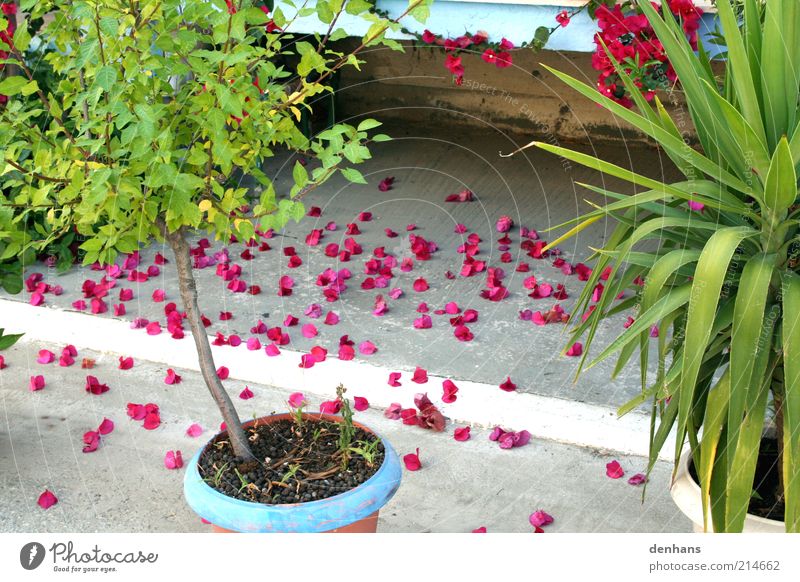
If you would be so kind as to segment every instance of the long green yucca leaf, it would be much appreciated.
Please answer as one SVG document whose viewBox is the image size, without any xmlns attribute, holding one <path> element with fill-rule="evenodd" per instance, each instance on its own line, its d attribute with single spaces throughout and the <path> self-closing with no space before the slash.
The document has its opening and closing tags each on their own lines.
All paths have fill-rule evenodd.
<svg viewBox="0 0 800 582">
<path fill-rule="evenodd" d="M 731 258 L 742 240 L 757 234 L 757 231 L 744 227 L 729 227 L 717 231 L 710 237 L 698 261 L 691 292 L 693 298 L 689 301 L 686 328 L 685 348 L 681 365 L 681 387 L 678 395 L 680 401 L 678 423 L 678 447 L 682 446 L 685 437 L 703 355 L 710 338 L 710 334 L 717 312 L 720 295 Z M 676 457 L 681 453 L 679 448 Z"/>
<path fill-rule="evenodd" d="M 760 64 L 762 40 L 761 19 L 761 8 L 762 4 L 756 0 L 745 0 L 743 23 L 743 34 L 747 56 L 747 61 L 751 70 L 751 77 L 754 82 L 754 88 L 759 108 L 759 112 L 763 111 L 763 103 L 761 86 L 760 81 Z"/>
<path fill-rule="evenodd" d="M 586 215 L 580 223 L 555 239 L 554 241 L 548 243 L 544 248 L 544 250 L 548 250 L 559 245 L 560 243 L 573 237 L 585 229 L 604 217 L 604 213 L 599 213 L 588 215 Z"/>
<path fill-rule="evenodd" d="M 712 500 L 724 500 L 727 488 L 727 455 L 724 447 L 718 447 L 712 471 L 710 486 L 710 495 Z M 710 506 L 712 521 L 715 529 L 724 530 L 725 514 L 726 503 L 712 501 Z M 720 440 L 723 442 L 727 440 L 726 436 L 728 425 L 724 423 Z"/>
<path fill-rule="evenodd" d="M 699 250 L 685 249 L 676 249 L 660 257 L 649 272 L 647 277 L 642 295 L 641 308 L 644 312 L 657 301 L 667 280 L 671 278 L 681 267 L 696 262 L 700 257 L 701 253 Z"/>
<path fill-rule="evenodd" d="M 721 95 L 716 93 L 709 85 L 708 89 L 716 99 L 731 132 L 735 137 L 735 141 L 739 149 L 739 157 L 744 160 L 749 160 L 754 174 L 752 181 L 754 192 L 759 190 L 761 177 L 765 176 L 769 168 L 770 158 L 766 148 L 765 138 L 758 136 L 755 130 L 736 108 Z"/>
<path fill-rule="evenodd" d="M 617 414 L 620 418 L 640 406 L 649 400 L 655 397 L 658 391 L 659 387 L 656 383 L 641 393 L 631 399 L 617 409 Z"/>
<path fill-rule="evenodd" d="M 534 141 L 533 145 L 567 159 L 609 175 L 613 176 L 652 190 L 663 190 L 667 194 L 680 198 L 685 198 L 685 193 L 677 188 L 654 179 L 646 177 L 633 171 L 599 159 L 593 156 L 547 143 L 538 142 Z M 730 186 L 752 196 L 752 189 L 737 178 L 732 181 L 734 185 L 730 184 L 720 176 L 714 176 Z"/>
<path fill-rule="evenodd" d="M 618 202 L 608 204 L 599 208 L 609 213 L 631 207 L 637 207 L 658 214 L 680 215 L 680 210 L 675 206 L 681 201 L 694 201 L 703 203 L 711 208 L 729 211 L 737 214 L 752 215 L 753 213 L 749 207 L 717 185 L 715 195 L 706 195 L 712 191 L 707 185 L 716 183 L 705 181 L 687 181 L 670 183 L 670 194 L 664 188 L 652 189 L 632 195 L 622 195 L 594 185 L 579 182 L 575 183 L 587 189 L 611 198 L 618 198 Z M 658 200 L 662 200 L 663 204 L 654 204 Z M 672 189 L 678 190 L 677 194 Z"/>
<path fill-rule="evenodd" d="M 700 461 L 696 468 L 700 483 L 704 525 L 704 530 L 708 532 L 708 510 L 710 506 L 711 482 L 712 474 L 718 446 L 721 440 L 723 427 L 726 419 L 730 395 L 730 373 L 727 369 L 714 389 L 710 390 L 705 409 L 705 417 L 703 423 L 703 435 L 700 442 Z"/>
<path fill-rule="evenodd" d="M 784 491 L 786 507 L 785 520 L 787 532 L 800 532 L 800 276 L 794 273 L 785 273 L 782 283 L 783 317 L 782 332 L 784 380 L 783 413 L 784 434 L 783 441 L 783 467 Z"/>
<path fill-rule="evenodd" d="M 755 81 L 752 75 L 752 70 L 744 40 L 732 8 L 728 0 L 718 0 L 717 5 L 718 15 L 722 26 L 728 52 L 728 67 L 738 101 L 742 109 L 742 116 L 766 149 L 766 136 L 762 119 L 760 103 L 757 95 Z"/>
<path fill-rule="evenodd" d="M 591 368 L 630 342 L 637 340 L 640 333 L 645 330 L 649 330 L 653 324 L 687 303 L 691 292 L 691 285 L 687 285 L 674 289 L 667 293 L 648 310 L 640 314 L 628 328 L 624 331 L 591 362 L 587 368 Z"/>
<path fill-rule="evenodd" d="M 649 456 L 646 474 L 649 477 L 658 459 L 658 456 L 664 445 L 676 421 L 678 410 L 678 399 L 672 398 L 668 402 L 664 411 L 661 416 L 657 427 L 652 436 L 649 448 Z M 652 415 L 657 417 L 657 409 L 655 399 Z"/>
<path fill-rule="evenodd" d="M 789 143 L 791 152 L 791 155 L 795 165 L 796 171 L 800 164 L 800 125 L 797 125 L 794 131 L 791 135 L 791 138 Z"/>
<path fill-rule="evenodd" d="M 798 94 L 800 86 L 800 7 L 797 2 L 789 2 L 785 7 L 784 17 L 786 22 L 783 29 L 790 35 L 786 38 L 787 56 L 787 66 L 785 74 L 785 87 L 789 118 L 788 127 L 793 129 L 797 126 L 800 110 L 798 110 Z"/>
<path fill-rule="evenodd" d="M 662 127 L 677 139 L 684 141 L 684 138 L 681 132 L 657 95 L 654 98 L 655 107 Z M 679 155 L 672 149 L 672 148 L 664 150 L 672 161 L 685 177 L 692 176 L 697 173 L 695 167 L 689 162 Z M 688 144 L 684 147 L 690 147 Z"/>
<path fill-rule="evenodd" d="M 691 226 L 698 229 L 704 229 L 713 231 L 718 228 L 715 224 L 706 222 L 693 216 L 678 218 L 655 218 L 642 223 L 630 234 L 626 234 L 627 238 L 614 240 L 614 235 L 620 234 L 616 231 L 609 242 L 608 247 L 614 248 L 620 241 L 624 241 L 621 247 L 619 256 L 612 266 L 608 281 L 614 281 L 621 266 L 624 262 L 627 254 L 631 251 L 632 247 L 652 232 L 665 231 L 670 228 L 686 227 Z M 594 312 L 588 317 L 589 333 L 585 343 L 585 350 L 577 371 L 577 375 L 582 371 L 592 342 L 606 305 L 608 301 L 617 294 L 606 291 L 602 294 Z M 576 304 L 576 312 L 584 311 L 589 302 L 594 288 L 599 281 L 600 274 L 609 262 L 605 257 L 600 257 L 589 280 L 585 286 Z"/>
<path fill-rule="evenodd" d="M 765 345 L 755 356 L 750 389 L 747 395 L 744 419 L 739 416 L 734 424 L 729 421 L 727 429 L 739 428 L 735 450 L 731 449 L 729 435 L 727 439 L 729 444 L 727 452 L 728 464 L 726 481 L 725 516 L 724 531 L 738 532 L 743 529 L 753 487 L 760 444 L 762 438 L 766 412 L 767 399 L 769 394 L 774 366 L 767 371 L 768 363 L 772 352 L 769 348 L 779 311 L 776 306 L 773 317 L 767 317 L 761 326 L 761 342 Z"/>
<path fill-rule="evenodd" d="M 788 208 L 794 204 L 797 197 L 797 177 L 790 147 L 787 139 L 784 135 L 779 141 L 772 158 L 766 178 L 764 194 L 764 215 L 782 219 Z"/>
<path fill-rule="evenodd" d="M 626 258 L 626 263 L 647 267 L 652 267 L 653 265 L 662 255 L 652 253 L 640 252 L 629 252 Z M 607 251 L 603 249 L 598 249 L 596 253 L 616 259 L 619 255 L 619 251 Z"/>
<path fill-rule="evenodd" d="M 786 92 L 785 83 L 790 82 L 785 77 L 787 65 L 787 48 L 784 43 L 791 35 L 785 30 L 784 9 L 786 2 L 774 0 L 766 3 L 766 9 L 764 17 L 760 73 L 763 96 L 763 110 L 768 146 L 771 150 L 776 146 L 780 137 L 788 131 L 789 105 L 786 100 Z"/>
<path fill-rule="evenodd" d="M 732 375 L 730 393 L 728 441 L 729 463 L 735 459 L 740 427 L 749 394 L 754 394 L 761 388 L 762 378 L 754 374 L 754 366 L 757 354 L 761 351 L 768 351 L 771 343 L 767 337 L 767 345 L 763 345 L 765 340 L 762 336 L 763 320 L 770 293 L 770 284 L 775 267 L 776 255 L 759 254 L 746 262 L 743 269 L 736 296 L 731 343 L 730 367 Z"/>
<path fill-rule="evenodd" d="M 686 94 L 686 102 L 704 151 L 720 168 L 720 175 L 710 173 L 716 178 L 721 179 L 723 160 L 736 163 L 738 172 L 742 171 L 740 160 L 733 155 L 736 147 L 727 129 L 722 122 L 723 116 L 715 101 L 700 81 L 704 79 L 713 86 L 715 82 L 713 77 L 709 76 L 698 60 L 687 40 L 684 32 L 673 16 L 671 11 L 664 11 L 663 16 L 658 13 L 648 0 L 637 0 L 640 9 L 651 25 L 665 50 Z"/>
<path fill-rule="evenodd" d="M 664 149 L 685 160 L 702 173 L 722 182 L 735 190 L 751 195 L 749 186 L 739 178 L 726 170 L 718 163 L 710 159 L 694 149 L 686 145 L 682 138 L 675 136 L 668 130 L 659 125 L 652 124 L 649 120 L 619 104 L 598 92 L 596 88 L 588 85 L 566 74 L 549 67 L 542 65 L 548 70 L 572 88 L 636 127 L 641 131 L 656 140 Z M 534 142 L 538 147 L 542 147 L 538 142 Z M 721 117 L 723 113 L 716 112 Z"/>
</svg>

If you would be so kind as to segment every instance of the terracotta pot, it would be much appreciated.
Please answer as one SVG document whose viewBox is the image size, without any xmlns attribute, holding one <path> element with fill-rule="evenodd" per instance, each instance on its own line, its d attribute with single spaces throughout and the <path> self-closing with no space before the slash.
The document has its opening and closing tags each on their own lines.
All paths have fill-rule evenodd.
<svg viewBox="0 0 800 582">
<path fill-rule="evenodd" d="M 690 451 L 685 451 L 680 460 L 677 473 L 670 489 L 671 496 L 678 507 L 693 523 L 695 533 L 704 533 L 702 504 L 701 499 L 701 490 L 699 484 L 694 480 L 689 471 Z M 785 526 L 784 522 L 747 514 L 743 530 L 744 533 L 785 533 Z M 709 531 L 713 528 L 709 517 Z"/>
<path fill-rule="evenodd" d="M 375 474 L 362 484 L 346 492 L 321 500 L 292 504 L 272 505 L 238 500 L 220 493 L 211 487 L 201 478 L 198 468 L 200 455 L 213 438 L 193 456 L 187 468 L 184 480 L 184 494 L 188 504 L 199 516 L 211 523 L 214 531 L 221 533 L 237 532 L 258 533 L 268 532 L 281 533 L 372 533 L 376 531 L 379 511 L 391 498 L 400 486 L 402 471 L 397 453 L 385 439 L 381 438 L 384 449 L 384 461 Z M 268 416 L 244 423 L 246 428 L 257 422 L 261 424 L 295 418 L 287 413 Z M 304 419 L 342 422 L 340 417 L 316 414 L 303 414 Z M 365 426 L 354 422 L 357 427 L 376 434 Z"/>
</svg>

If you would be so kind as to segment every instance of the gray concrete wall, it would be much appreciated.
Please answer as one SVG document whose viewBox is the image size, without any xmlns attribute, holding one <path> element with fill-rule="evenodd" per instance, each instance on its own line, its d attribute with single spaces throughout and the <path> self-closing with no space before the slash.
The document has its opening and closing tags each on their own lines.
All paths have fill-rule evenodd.
<svg viewBox="0 0 800 582">
<path fill-rule="evenodd" d="M 400 53 L 380 46 L 360 53 L 366 62 L 359 70 L 344 68 L 339 89 L 338 112 L 340 118 L 363 115 L 418 124 L 452 124 L 528 134 L 553 141 L 592 142 L 626 142 L 647 143 L 647 139 L 635 129 L 568 87 L 541 65 L 546 64 L 592 84 L 596 83 L 597 73 L 591 67 L 591 53 L 519 50 L 513 53 L 514 65 L 502 70 L 481 60 L 480 55 L 461 53 L 465 74 L 462 86 L 456 86 L 444 65 L 445 53 L 441 48 L 419 47 L 405 42 L 405 53 Z M 684 107 L 681 92 L 673 91 L 661 99 L 673 109 Z M 689 140 L 694 140 L 694 133 L 687 114 L 674 116 L 685 125 L 680 128 Z M 342 42 L 341 50 L 345 51 L 352 41 Z"/>
</svg>

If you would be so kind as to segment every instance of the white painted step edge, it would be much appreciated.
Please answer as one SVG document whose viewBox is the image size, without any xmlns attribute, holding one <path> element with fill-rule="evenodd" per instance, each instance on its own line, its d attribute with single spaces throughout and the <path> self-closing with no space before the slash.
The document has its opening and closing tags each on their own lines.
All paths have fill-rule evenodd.
<svg viewBox="0 0 800 582">
<path fill-rule="evenodd" d="M 267 357 L 262 349 L 250 351 L 243 344 L 235 348 L 228 346 L 212 346 L 216 366 L 228 366 L 232 379 L 269 385 L 333 400 L 338 383 L 346 384 L 351 395 L 365 396 L 373 407 L 385 408 L 395 401 L 409 408 L 416 392 L 428 392 L 429 396 L 452 421 L 517 430 L 526 429 L 536 438 L 642 456 L 648 456 L 649 415 L 634 411 L 618 419 L 613 408 L 527 393 L 506 393 L 493 385 L 454 379 L 459 389 L 457 402 L 441 405 L 442 381 L 447 378 L 430 375 L 428 383 L 420 385 L 410 381 L 412 371 L 382 367 L 355 360 L 341 362 L 334 353 L 325 361 L 309 369 L 299 368 L 301 352 L 281 348 L 281 356 Z M 78 347 L 193 370 L 199 370 L 195 348 L 188 331 L 185 340 L 175 340 L 166 332 L 150 337 L 144 329 L 131 329 L 128 321 L 43 306 L 35 307 L 22 302 L 0 298 L 0 324 L 10 333 L 25 332 L 24 341 L 40 341 L 62 346 L 70 343 Z M 402 387 L 391 387 L 386 384 L 391 371 L 403 371 Z M 670 438 L 662 450 L 661 459 L 671 459 L 674 439 Z"/>
</svg>

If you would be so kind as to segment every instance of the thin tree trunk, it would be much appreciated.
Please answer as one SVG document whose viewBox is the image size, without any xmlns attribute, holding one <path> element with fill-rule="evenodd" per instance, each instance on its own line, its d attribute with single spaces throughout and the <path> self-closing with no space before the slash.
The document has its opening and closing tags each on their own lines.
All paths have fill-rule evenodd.
<svg viewBox="0 0 800 582">
<path fill-rule="evenodd" d="M 208 337 L 200 319 L 200 313 L 197 301 L 197 291 L 195 279 L 193 275 L 189 244 L 186 240 L 183 229 L 173 233 L 167 233 L 162 225 L 162 231 L 174 252 L 179 280 L 179 288 L 186 315 L 195 341 L 200 369 L 205 382 L 223 417 L 234 453 L 237 457 L 248 458 L 253 457 L 239 417 L 234 405 L 217 374 Z"/>
</svg>

